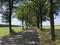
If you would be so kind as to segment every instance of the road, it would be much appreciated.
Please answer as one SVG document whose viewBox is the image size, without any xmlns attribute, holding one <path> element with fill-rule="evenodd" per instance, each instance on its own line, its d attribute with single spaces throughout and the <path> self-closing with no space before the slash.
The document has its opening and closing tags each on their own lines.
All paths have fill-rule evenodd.
<svg viewBox="0 0 60 45">
<path fill-rule="evenodd" d="M 0 42 L 0 45 L 40 45 L 39 41 L 40 43 L 38 36 L 37 29 L 35 28 L 32 28 L 25 30 L 22 32 L 15 35 L 12 35 L 8 37 L 3 38 Z"/>
</svg>

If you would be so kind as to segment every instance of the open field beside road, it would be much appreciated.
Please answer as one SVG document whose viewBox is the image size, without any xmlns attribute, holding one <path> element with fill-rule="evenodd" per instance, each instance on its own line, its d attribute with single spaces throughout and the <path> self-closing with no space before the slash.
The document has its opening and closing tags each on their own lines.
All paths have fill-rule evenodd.
<svg viewBox="0 0 60 45">
<path fill-rule="evenodd" d="M 4 36 L 9 34 L 9 27 L 0 27 L 0 38 Z M 12 29 L 16 32 L 21 32 L 22 31 L 22 27 L 12 27 Z"/>
<path fill-rule="evenodd" d="M 43 28 L 48 29 L 51 27 L 49 26 L 43 26 Z M 60 26 L 55 26 L 55 29 L 60 29 Z"/>
</svg>

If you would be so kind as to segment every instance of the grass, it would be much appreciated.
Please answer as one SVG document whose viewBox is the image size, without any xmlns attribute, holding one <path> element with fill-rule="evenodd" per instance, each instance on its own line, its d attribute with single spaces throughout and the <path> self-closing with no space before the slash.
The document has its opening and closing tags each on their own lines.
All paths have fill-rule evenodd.
<svg viewBox="0 0 60 45">
<path fill-rule="evenodd" d="M 6 35 L 10 34 L 9 31 L 9 27 L 0 27 L 0 38 L 1 38 Z M 12 29 L 16 32 L 21 32 L 22 30 L 22 28 L 20 27 L 12 27 Z"/>
<path fill-rule="evenodd" d="M 51 38 L 50 34 L 48 33 L 50 32 L 41 31 L 37 30 L 39 35 L 41 36 L 39 36 L 40 42 L 40 44 L 43 45 L 59 45 L 57 43 L 52 41 Z"/>
<path fill-rule="evenodd" d="M 53 42 L 51 39 L 51 32 L 50 31 L 48 31 L 50 29 L 50 26 L 45 26 L 43 27 L 45 29 L 44 31 L 39 31 L 39 30 L 37 30 L 39 35 L 40 35 L 39 38 L 40 38 L 40 41 L 42 45 L 60 45 L 60 26 L 55 26 L 55 36 L 56 36 L 56 41 Z M 48 30 L 47 29 L 48 29 Z"/>
<path fill-rule="evenodd" d="M 43 26 L 43 28 L 49 29 L 51 27 L 49 26 Z M 55 29 L 60 29 L 60 26 L 55 26 Z"/>
<path fill-rule="evenodd" d="M 12 27 L 12 29 L 16 32 L 21 32 L 22 31 L 22 27 Z"/>
</svg>

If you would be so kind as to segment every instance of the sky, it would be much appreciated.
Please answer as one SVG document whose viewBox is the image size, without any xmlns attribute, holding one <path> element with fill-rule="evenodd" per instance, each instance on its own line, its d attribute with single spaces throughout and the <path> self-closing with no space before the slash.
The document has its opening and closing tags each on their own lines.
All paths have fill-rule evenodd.
<svg viewBox="0 0 60 45">
<path fill-rule="evenodd" d="M 19 19 L 13 18 L 12 19 L 12 25 L 21 25 L 21 21 L 17 20 Z M 0 13 L 0 24 L 5 24 L 7 23 L 3 23 L 2 20 L 2 16 L 1 18 L 2 15 Z"/>
<path fill-rule="evenodd" d="M 59 12 L 57 17 L 56 15 L 56 18 L 54 20 L 54 25 L 60 25 L 60 14 Z M 46 26 L 50 25 L 50 22 L 48 21 L 46 21 L 42 23 L 44 24 L 42 25 Z"/>
<path fill-rule="evenodd" d="M 21 22 L 22 21 L 17 20 L 19 19 L 13 18 L 12 19 L 12 25 L 22 25 Z M 60 25 L 60 12 L 57 17 L 56 15 L 56 19 L 54 21 L 55 23 L 53 24 L 58 25 Z M 49 21 L 45 21 L 44 23 L 43 21 L 43 26 L 49 26 L 50 25 Z M 0 24 L 6 24 L 2 22 L 2 16 L 1 18 L 2 15 L 0 13 Z"/>
</svg>

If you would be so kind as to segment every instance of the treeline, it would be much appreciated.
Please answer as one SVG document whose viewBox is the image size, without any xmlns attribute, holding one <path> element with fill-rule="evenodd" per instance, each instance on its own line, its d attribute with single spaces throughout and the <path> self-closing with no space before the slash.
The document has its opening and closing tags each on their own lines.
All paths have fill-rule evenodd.
<svg viewBox="0 0 60 45">
<path fill-rule="evenodd" d="M 9 27 L 9 25 L 0 24 L 0 27 Z M 13 27 L 19 27 L 21 26 L 15 25 L 10 25 Z"/>
<path fill-rule="evenodd" d="M 32 27 L 36 26 L 39 30 L 43 31 L 43 24 L 42 26 L 43 21 L 49 20 L 48 21 L 50 22 L 50 26 L 51 36 L 52 41 L 55 41 L 55 31 L 54 18 L 55 20 L 54 16 L 57 16 L 59 11 L 60 11 L 60 0 L 2 0 L 4 1 L 0 0 L 0 7 L 2 8 L 0 8 L 2 11 L 1 12 L 5 12 L 1 14 L 3 14 L 2 17 L 3 22 L 9 23 L 9 30 L 11 35 L 13 31 L 12 32 L 11 18 L 15 17 L 16 16 L 16 18 L 22 22 L 22 29 L 24 29 L 24 22 L 25 24 L 26 29 L 30 28 L 28 27 Z M 1 7 L 6 6 L 6 10 L 4 11 L 4 8 Z M 15 16 L 12 17 L 13 12 L 15 15 Z M 18 5 L 17 6 L 17 4 L 18 4 Z"/>
</svg>

